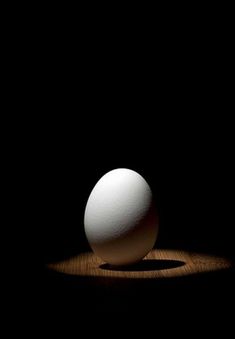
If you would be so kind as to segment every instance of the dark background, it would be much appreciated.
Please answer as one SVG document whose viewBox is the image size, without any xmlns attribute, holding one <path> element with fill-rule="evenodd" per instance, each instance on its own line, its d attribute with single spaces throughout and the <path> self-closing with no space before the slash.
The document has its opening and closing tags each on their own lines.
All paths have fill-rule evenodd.
<svg viewBox="0 0 235 339">
<path fill-rule="evenodd" d="M 156 246 L 194 249 L 232 256 L 233 248 L 232 221 L 231 216 L 232 162 L 229 125 L 228 129 L 218 117 L 210 116 L 208 121 L 203 114 L 186 112 L 182 115 L 176 112 L 180 110 L 180 103 L 171 104 L 171 111 L 177 111 L 172 115 L 161 112 L 162 108 L 160 100 L 151 113 L 148 105 L 139 106 L 133 103 L 133 112 L 121 112 L 121 108 L 106 111 L 107 116 L 103 116 L 99 111 L 86 117 L 83 113 L 73 120 L 62 118 L 57 126 L 58 118 L 49 129 L 48 135 L 40 143 L 40 157 L 38 172 L 40 203 L 40 226 L 43 230 L 43 248 L 45 262 L 67 255 L 89 249 L 83 230 L 83 221 L 85 206 L 91 190 L 102 175 L 115 168 L 122 167 L 130 168 L 137 171 L 147 180 L 153 191 L 156 200 L 160 218 L 160 233 Z M 196 99 L 190 98 L 191 106 L 195 104 Z M 197 104 L 204 105 L 197 97 Z M 185 96 L 180 100 L 185 101 Z"/>
<path fill-rule="evenodd" d="M 103 116 L 100 112 L 68 122 L 62 119 L 60 127 L 49 134 L 43 147 L 42 158 L 40 165 L 40 221 L 39 228 L 43 235 L 43 264 L 63 259 L 81 252 L 90 250 L 84 234 L 83 221 L 85 205 L 92 189 L 101 176 L 110 170 L 120 167 L 130 168 L 137 171 L 147 180 L 153 191 L 160 216 L 160 232 L 155 246 L 161 248 L 178 249 L 201 252 L 234 258 L 234 251 L 230 195 L 232 173 L 229 140 L 229 128 L 226 136 L 221 137 L 222 121 L 215 117 L 207 119 L 202 115 L 188 113 L 172 115 L 161 112 L 162 106 L 154 112 L 149 113 L 148 106 L 133 105 L 133 115 L 118 108 L 113 112 L 106 110 L 107 116 Z M 127 317 L 141 317 L 141 324 L 148 323 L 149 319 L 157 317 L 162 325 L 166 321 L 167 326 L 175 321 L 179 325 L 183 319 L 193 323 L 199 314 L 199 328 L 208 324 L 208 317 L 212 317 L 217 325 L 221 325 L 224 318 L 229 319 L 229 308 L 233 306 L 234 294 L 234 273 L 220 273 L 188 278 L 181 280 L 173 279 L 155 286 L 148 282 L 124 285 L 114 282 L 107 283 L 101 288 L 97 284 L 90 286 L 90 281 L 82 283 L 73 278 L 54 274 L 44 269 L 44 292 L 45 302 L 43 310 L 51 320 L 51 314 L 55 313 L 57 319 L 71 323 L 70 317 L 81 326 L 87 317 L 109 321 L 114 313 L 123 319 Z M 177 111 L 180 105 L 175 102 L 171 106 L 172 111 L 178 104 Z M 146 309 L 156 310 L 149 315 Z M 134 320 L 132 327 L 138 328 Z"/>
<path fill-rule="evenodd" d="M 29 130 L 31 137 L 26 140 L 30 162 L 27 172 L 30 178 L 29 204 L 34 233 L 30 243 L 37 246 L 36 255 L 39 260 L 32 265 L 36 271 L 37 288 L 31 292 L 33 296 L 38 295 L 41 302 L 43 321 L 55 324 L 65 321 L 68 314 L 70 327 L 74 315 L 77 325 L 82 326 L 83 314 L 96 317 L 100 308 L 108 300 L 106 313 L 115 311 L 116 306 L 122 318 L 125 312 L 139 311 L 140 315 L 144 314 L 146 309 L 155 308 L 154 316 L 161 320 L 168 317 L 168 328 L 176 317 L 179 326 L 182 320 L 178 310 L 183 305 L 182 318 L 193 313 L 197 322 L 207 319 L 207 314 L 212 312 L 215 322 L 220 320 L 221 315 L 227 304 L 232 305 L 232 289 L 231 276 L 214 276 L 202 281 L 197 279 L 163 284 L 159 289 L 152 288 L 147 296 L 143 294 L 139 302 L 136 296 L 149 290 L 149 286 L 126 288 L 123 298 L 122 290 L 114 294 L 112 287 L 99 297 L 96 290 L 81 290 L 79 284 L 69 278 L 53 275 L 45 268 L 46 264 L 90 249 L 84 235 L 83 220 L 86 203 L 92 189 L 101 176 L 114 168 L 125 167 L 139 172 L 148 182 L 153 191 L 160 217 L 160 231 L 156 246 L 160 248 L 176 248 L 221 255 L 234 258 L 232 202 L 233 190 L 233 127 L 231 113 L 231 70 L 232 50 L 229 37 L 213 26 L 199 32 L 197 22 L 188 30 L 190 18 L 186 24 L 178 22 L 169 26 L 167 21 L 156 28 L 147 27 L 147 33 L 130 29 L 128 34 L 117 29 L 110 32 L 107 26 L 90 31 L 88 26 L 79 27 L 77 35 L 67 34 L 54 27 L 32 47 L 28 62 L 31 66 L 26 94 L 28 109 L 34 113 L 34 119 Z M 200 318 L 196 315 L 198 307 L 201 313 Z M 124 302 L 117 307 L 117 299 Z M 131 300 L 124 299 L 132 293 Z M 172 309 L 177 316 L 171 316 Z M 38 37 L 36 32 L 32 40 Z M 70 32 L 74 29 L 71 23 Z"/>
<path fill-rule="evenodd" d="M 160 217 L 160 231 L 158 246 L 190 248 L 233 255 L 232 231 L 233 155 L 232 90 L 232 52 L 229 34 L 229 19 L 221 29 L 222 24 L 208 23 L 204 17 L 198 22 L 185 17 L 183 21 L 172 20 L 172 15 L 166 20 L 158 20 L 154 31 L 152 25 L 155 21 L 150 21 L 143 31 L 136 26 L 135 35 L 130 26 L 126 31 L 115 29 L 109 31 L 105 25 L 100 24 L 97 30 L 78 24 L 77 36 L 73 34 L 73 22 L 64 30 L 60 27 L 56 32 L 50 29 L 31 53 L 33 64 L 29 85 L 32 84 L 30 98 L 37 117 L 31 132 L 36 143 L 32 147 L 31 153 L 33 157 L 32 171 L 35 175 L 35 190 L 39 196 L 38 230 L 42 237 L 43 260 L 47 261 L 51 259 L 88 248 L 83 229 L 83 218 L 86 202 L 94 184 L 108 171 L 122 166 L 135 170 L 145 177 L 152 189 L 158 206 Z"/>
</svg>

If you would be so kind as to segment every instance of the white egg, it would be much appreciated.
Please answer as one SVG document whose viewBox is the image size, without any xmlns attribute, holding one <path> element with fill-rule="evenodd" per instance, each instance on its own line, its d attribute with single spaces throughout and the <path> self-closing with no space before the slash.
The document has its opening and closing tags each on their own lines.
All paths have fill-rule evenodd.
<svg viewBox="0 0 235 339">
<path fill-rule="evenodd" d="M 148 184 L 142 176 L 133 170 L 123 168 L 119 168 L 106 173 L 97 183 L 93 189 L 87 202 L 84 219 L 85 233 L 89 243 L 94 253 L 106 262 L 113 265 L 122 265 L 131 264 L 137 262 L 147 255 L 154 245 L 158 234 L 158 217 L 153 204 L 153 199 L 151 190 Z"/>
</svg>

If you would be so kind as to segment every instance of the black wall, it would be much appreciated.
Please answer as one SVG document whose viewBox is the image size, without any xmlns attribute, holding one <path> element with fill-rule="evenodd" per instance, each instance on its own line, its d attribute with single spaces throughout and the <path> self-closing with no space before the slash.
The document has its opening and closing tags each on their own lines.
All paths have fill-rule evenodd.
<svg viewBox="0 0 235 339">
<path fill-rule="evenodd" d="M 221 142 L 219 134 L 219 122 L 214 121 L 214 127 L 202 117 L 188 118 L 187 114 L 180 117 L 165 116 L 156 105 L 155 110 L 151 115 L 146 107 L 131 113 L 114 111 L 107 112 L 107 118 L 98 114 L 89 117 L 81 115 L 72 121 L 63 118 L 59 123 L 53 121 L 58 127 L 49 127 L 47 136 L 42 141 L 38 150 L 40 153 L 37 170 L 39 183 L 38 187 L 40 200 L 39 229 L 43 231 L 43 252 L 44 260 L 49 261 L 89 249 L 83 230 L 83 219 L 86 202 L 92 189 L 101 176 L 110 170 L 120 167 L 132 168 L 145 177 L 152 189 L 157 203 L 160 217 L 160 234 L 156 245 L 160 247 L 168 247 L 185 248 L 232 255 L 233 250 L 230 195 L 231 175 L 231 168 L 229 150 L 226 146 L 225 141 Z"/>
<path fill-rule="evenodd" d="M 159 246 L 188 247 L 210 251 L 233 252 L 232 220 L 233 170 L 233 125 L 231 118 L 231 93 L 230 78 L 231 44 L 224 36 L 210 33 L 210 39 L 204 32 L 181 30 L 177 25 L 179 31 L 165 27 L 151 40 L 142 37 L 143 48 L 139 50 L 140 42 L 137 38 L 132 44 L 116 44 L 115 40 L 102 41 L 98 44 L 88 40 L 83 41 L 85 47 L 77 46 L 66 36 L 66 41 L 55 41 L 46 45 L 46 53 L 34 69 L 33 78 L 37 79 L 38 86 L 30 92 L 32 112 L 37 113 L 36 124 L 30 128 L 37 145 L 32 145 L 32 155 L 35 160 L 33 172 L 32 189 L 38 194 L 39 208 L 36 217 L 39 233 L 42 237 L 43 257 L 47 260 L 88 248 L 83 229 L 83 216 L 86 203 L 91 190 L 100 177 L 108 171 L 118 167 L 127 167 L 137 171 L 145 177 L 153 190 L 159 209 L 161 229 L 158 241 Z M 60 46 L 64 43 L 66 48 L 62 51 Z"/>
<path fill-rule="evenodd" d="M 31 89 L 25 93 L 34 121 L 25 121 L 32 136 L 25 141 L 30 150 L 28 158 L 30 163 L 28 171 L 31 187 L 31 200 L 30 229 L 37 230 L 28 242 L 40 246 L 36 251 L 45 273 L 45 292 L 34 260 L 31 266 L 36 269 L 38 286 L 32 294 L 42 297 L 44 305 L 42 313 L 46 312 L 51 326 L 64 323 L 63 315 L 74 312 L 77 334 L 82 322 L 77 316 L 78 311 L 83 313 L 83 305 L 89 306 L 89 316 L 94 313 L 92 296 L 86 300 L 92 291 L 88 291 L 81 306 L 83 291 L 80 284 L 70 281 L 70 277 L 60 278 L 45 270 L 45 263 L 90 249 L 84 234 L 83 223 L 84 211 L 89 194 L 96 183 L 107 171 L 120 167 L 126 167 L 137 171 L 147 180 L 154 193 L 160 217 L 160 231 L 156 246 L 168 248 L 176 248 L 228 255 L 234 258 L 233 209 L 232 201 L 234 189 L 233 141 L 234 137 L 231 103 L 233 97 L 231 68 L 232 63 L 231 40 L 226 32 L 221 34 L 221 24 L 217 32 L 214 25 L 209 25 L 209 32 L 198 32 L 201 25 L 197 18 L 192 30 L 188 29 L 189 23 L 178 28 L 180 20 L 176 14 L 176 24 L 170 25 L 167 20 L 150 34 L 137 34 L 133 25 L 133 34 L 119 38 L 119 23 L 116 37 L 106 26 L 103 33 L 96 35 L 95 29 L 86 37 L 84 28 L 73 36 L 69 34 L 57 34 L 57 41 L 53 34 L 42 48 L 35 46 L 36 59 L 33 63 L 28 81 Z M 208 324 L 210 329 L 220 323 L 219 317 L 226 309 L 232 288 L 227 290 L 228 280 L 218 280 L 214 276 L 198 288 L 198 280 L 191 284 L 186 280 L 182 287 L 174 289 L 175 281 L 164 284 L 162 294 L 157 288 L 145 303 L 139 305 L 136 310 L 148 314 L 153 305 L 154 322 L 148 322 L 147 328 L 154 326 L 155 332 L 163 319 L 168 320 L 164 332 L 169 328 L 184 333 L 187 315 L 191 316 L 192 328 L 202 329 L 201 321 L 207 322 L 210 310 L 215 317 Z M 100 327 L 104 333 L 106 316 L 95 330 Z M 123 318 L 122 314 L 113 328 L 119 327 Z M 182 299 L 188 300 L 183 304 L 183 313 L 178 311 L 182 304 Z M 57 314 L 62 314 L 62 322 L 58 321 Z M 136 318 L 132 327 L 139 328 Z M 222 304 L 218 308 L 218 294 Z M 55 311 L 55 322 L 50 321 Z M 72 325 L 70 318 L 66 330 Z M 143 294 L 149 289 L 140 289 Z M 183 14 L 189 21 L 191 16 Z M 114 295 L 110 299 L 120 299 Z M 173 327 L 175 315 L 177 320 Z"/>
</svg>

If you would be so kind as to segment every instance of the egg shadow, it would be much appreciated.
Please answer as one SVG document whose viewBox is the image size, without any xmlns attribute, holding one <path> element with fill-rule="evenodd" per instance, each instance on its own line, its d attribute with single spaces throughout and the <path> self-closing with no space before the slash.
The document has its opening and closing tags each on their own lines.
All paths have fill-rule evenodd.
<svg viewBox="0 0 235 339">
<path fill-rule="evenodd" d="M 122 266 L 113 265 L 106 263 L 99 266 L 100 269 L 114 271 L 127 271 L 131 272 L 144 271 L 155 271 L 167 269 L 171 269 L 183 266 L 186 264 L 184 261 L 168 259 L 146 259 L 134 264 Z"/>
</svg>

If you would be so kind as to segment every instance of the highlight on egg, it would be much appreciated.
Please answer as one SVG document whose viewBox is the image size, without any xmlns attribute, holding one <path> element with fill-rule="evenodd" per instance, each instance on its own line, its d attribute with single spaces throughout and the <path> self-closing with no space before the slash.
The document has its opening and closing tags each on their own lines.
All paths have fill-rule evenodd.
<svg viewBox="0 0 235 339">
<path fill-rule="evenodd" d="M 135 263 L 139 261 L 148 254 L 155 244 L 157 238 L 159 226 L 157 213 L 153 201 L 153 196 L 150 187 L 144 178 L 136 172 L 130 169 L 123 168 L 119 168 L 106 173 L 97 183 L 90 194 L 85 208 L 84 223 L 85 233 L 88 241 L 94 253 L 105 262 L 114 265 L 126 265 Z"/>
</svg>

